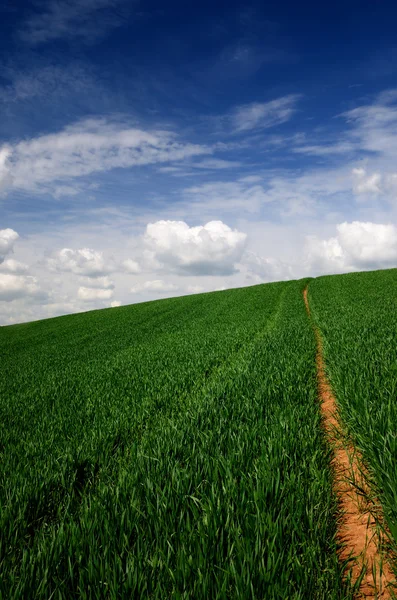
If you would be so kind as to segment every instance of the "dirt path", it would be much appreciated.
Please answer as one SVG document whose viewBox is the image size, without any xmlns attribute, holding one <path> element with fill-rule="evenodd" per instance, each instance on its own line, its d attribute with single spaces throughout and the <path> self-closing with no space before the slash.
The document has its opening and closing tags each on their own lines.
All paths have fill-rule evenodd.
<svg viewBox="0 0 397 600">
<path fill-rule="evenodd" d="M 351 571 L 352 581 L 356 582 L 360 576 L 364 572 L 356 597 L 370 599 L 385 600 L 393 597 L 392 589 L 396 594 L 395 578 L 388 564 L 383 561 L 379 548 L 383 544 L 374 519 L 375 503 L 369 500 L 369 491 L 365 481 L 365 475 L 360 454 L 352 445 L 347 443 L 338 418 L 336 401 L 325 372 L 321 338 L 318 330 L 315 328 L 317 347 L 317 366 L 318 388 L 325 432 L 328 442 L 335 449 L 332 462 L 334 479 L 334 487 L 340 503 L 341 517 L 338 523 L 337 538 L 339 543 L 343 545 L 338 557 L 343 562 L 348 561 L 345 576 Z M 307 287 L 304 291 L 304 301 L 310 318 Z M 376 512 L 377 518 L 382 517 Z M 361 489 L 359 494 L 357 488 Z"/>
</svg>

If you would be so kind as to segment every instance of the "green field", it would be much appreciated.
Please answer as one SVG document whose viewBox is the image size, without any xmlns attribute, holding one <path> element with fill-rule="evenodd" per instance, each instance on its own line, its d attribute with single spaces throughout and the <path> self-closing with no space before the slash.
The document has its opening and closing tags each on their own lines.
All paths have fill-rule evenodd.
<svg viewBox="0 0 397 600">
<path fill-rule="evenodd" d="M 337 503 L 332 490 L 330 451 L 324 440 L 316 388 L 315 337 L 301 295 L 307 284 L 314 318 L 322 333 L 328 371 L 349 430 L 368 461 L 393 534 L 397 537 L 397 404 L 394 397 L 397 386 L 397 270 L 269 284 L 129 306 L 0 328 L 0 505 L 0 597 L 8 600 L 45 598 L 268 599 L 346 599 L 352 596 L 342 578 L 335 539 Z"/>
<path fill-rule="evenodd" d="M 315 319 L 322 333 L 324 344 L 324 353 L 329 377 L 338 401 L 345 426 L 357 448 L 361 451 L 370 476 L 370 484 L 377 498 L 381 502 L 388 527 L 392 534 L 393 552 L 397 552 L 397 269 L 366 273 L 355 273 L 338 277 L 332 276 L 319 278 L 310 283 L 309 297 Z"/>
</svg>

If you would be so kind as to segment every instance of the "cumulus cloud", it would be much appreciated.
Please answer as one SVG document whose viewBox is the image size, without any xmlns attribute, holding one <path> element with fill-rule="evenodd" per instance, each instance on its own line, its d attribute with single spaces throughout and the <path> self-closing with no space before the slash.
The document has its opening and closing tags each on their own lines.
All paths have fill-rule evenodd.
<svg viewBox="0 0 397 600">
<path fill-rule="evenodd" d="M 236 264 L 240 259 L 246 243 L 246 234 L 232 229 L 221 221 L 212 221 L 203 226 L 190 227 L 183 221 L 162 221 L 148 224 L 144 237 L 144 242 L 148 256 L 158 264 L 160 268 L 183 275 L 229 275 L 236 272 Z"/>
<path fill-rule="evenodd" d="M 6 229 L 0 230 L 0 265 L 4 261 L 6 256 L 13 251 L 13 247 L 16 241 L 19 237 L 18 233 L 12 229 L 8 228 Z"/>
<path fill-rule="evenodd" d="M 113 301 L 110 303 L 110 307 L 115 308 L 115 307 L 119 307 L 121 306 L 121 302 L 119 301 Z"/>
<path fill-rule="evenodd" d="M 377 224 L 369 222 L 354 222 L 352 223 L 343 223 L 337 226 L 339 242 L 352 263 L 355 265 L 366 267 L 384 267 L 397 265 L 397 227 L 391 224 Z"/>
<path fill-rule="evenodd" d="M 136 260 L 131 259 L 127 259 L 122 262 L 122 269 L 128 273 L 130 273 L 137 274 L 141 272 L 141 268 L 139 264 Z"/>
<path fill-rule="evenodd" d="M 345 222 L 337 225 L 337 236 L 324 240 L 314 237 L 308 238 L 306 248 L 308 265 L 312 271 L 328 273 L 393 267 L 397 266 L 397 227 L 392 224 L 378 224 L 370 222 L 363 222 L 355 221 L 351 223 Z"/>
<path fill-rule="evenodd" d="M 15 243 L 19 237 L 18 233 L 11 228 L 0 230 L 0 301 L 10 302 L 19 299 L 28 298 L 32 298 L 43 301 L 47 299 L 47 294 L 41 290 L 37 278 L 26 275 L 28 269 L 27 265 L 13 259 L 6 259 L 7 255 L 13 252 L 13 248 Z"/>
<path fill-rule="evenodd" d="M 13 259 L 7 259 L 1 264 L 0 265 L 0 269 L 7 272 L 17 274 L 23 274 L 27 272 L 28 270 L 28 265 L 25 264 L 20 262 Z"/>
<path fill-rule="evenodd" d="M 125 168 L 181 160 L 195 156 L 213 153 L 209 147 L 179 142 L 172 133 L 165 131 L 156 131 L 150 132 L 131 127 L 124 123 L 117 123 L 103 119 L 89 119 L 69 126 L 61 131 L 17 143 L 4 149 L 0 163 L 0 177 L 3 169 L 8 179 L 12 177 L 13 186 L 18 189 L 49 192 L 55 195 L 72 192 L 77 189 L 66 182 L 73 178 L 80 177 L 117 168 Z"/>
<path fill-rule="evenodd" d="M 68 248 L 63 248 L 55 254 L 56 255 L 48 260 L 49 267 L 53 270 L 73 273 L 79 275 L 83 275 L 91 278 L 102 277 L 112 270 L 111 265 L 106 263 L 103 253 L 89 248 L 83 248 L 75 250 Z"/>
<path fill-rule="evenodd" d="M 320 239 L 316 236 L 307 236 L 305 245 L 306 257 L 308 268 L 310 274 L 335 273 L 346 271 L 346 258 L 342 248 L 336 236 L 325 240 Z"/>
<path fill-rule="evenodd" d="M 115 285 L 113 281 L 107 276 L 93 277 L 88 276 L 86 277 L 80 277 L 80 282 L 91 288 L 114 289 Z"/>
<path fill-rule="evenodd" d="M 0 300 L 9 302 L 19 298 L 32 297 L 40 298 L 44 299 L 46 295 L 42 291 L 39 286 L 36 278 L 31 276 L 24 276 L 6 273 L 0 273 Z"/>
<path fill-rule="evenodd" d="M 171 283 L 168 283 L 162 280 L 150 280 L 152 281 L 147 281 L 142 284 L 137 284 L 132 287 L 130 291 L 134 294 L 139 294 L 144 292 L 148 292 L 160 294 L 179 290 L 177 286 Z"/>
<path fill-rule="evenodd" d="M 114 293 L 112 289 L 107 289 L 88 287 L 82 287 L 84 286 L 78 288 L 78 299 L 85 301 L 108 300 L 112 298 Z"/>
</svg>

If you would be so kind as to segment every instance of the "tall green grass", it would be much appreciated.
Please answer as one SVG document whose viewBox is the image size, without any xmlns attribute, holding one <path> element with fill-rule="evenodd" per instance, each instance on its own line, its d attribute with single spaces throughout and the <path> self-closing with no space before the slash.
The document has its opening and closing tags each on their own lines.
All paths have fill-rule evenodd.
<svg viewBox="0 0 397 600">
<path fill-rule="evenodd" d="M 315 342 L 302 300 L 303 281 L 268 285 L 112 309 L 0 329 L 0 439 L 2 459 L 0 477 L 0 595 L 7 600 L 57 598 L 249 599 L 340 599 L 349 597 L 343 586 L 335 549 L 335 499 L 332 492 L 328 453 L 323 440 L 316 397 Z"/>
<path fill-rule="evenodd" d="M 397 551 L 397 269 L 381 271 L 324 277 L 311 281 L 309 288 L 309 297 L 313 312 L 322 334 L 327 370 L 341 410 L 342 417 L 348 433 L 362 453 L 370 475 L 370 481 L 374 494 L 381 502 L 387 523 L 394 539 L 394 551 Z"/>
</svg>

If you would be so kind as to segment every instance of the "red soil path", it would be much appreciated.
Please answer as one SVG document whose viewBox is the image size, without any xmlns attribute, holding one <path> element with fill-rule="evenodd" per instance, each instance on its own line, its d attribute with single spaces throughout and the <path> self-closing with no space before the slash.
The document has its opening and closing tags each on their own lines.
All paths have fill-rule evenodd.
<svg viewBox="0 0 397 600">
<path fill-rule="evenodd" d="M 367 474 L 363 466 L 361 455 L 344 436 L 335 399 L 325 372 L 325 367 L 319 331 L 315 328 L 317 347 L 317 367 L 318 389 L 326 438 L 333 450 L 332 464 L 335 490 L 340 504 L 341 516 L 337 526 L 337 539 L 341 546 L 339 557 L 342 562 L 348 561 L 345 573 L 346 577 L 350 571 L 353 583 L 357 581 L 361 574 L 365 571 L 356 596 L 358 598 L 385 600 L 393 597 L 397 590 L 395 578 L 390 567 L 381 555 L 382 537 L 379 527 L 376 527 L 376 521 L 382 522 L 382 516 L 374 502 L 369 500 L 370 495 L 367 483 Z M 303 293 L 306 309 L 310 318 L 310 310 L 306 288 Z"/>
</svg>

